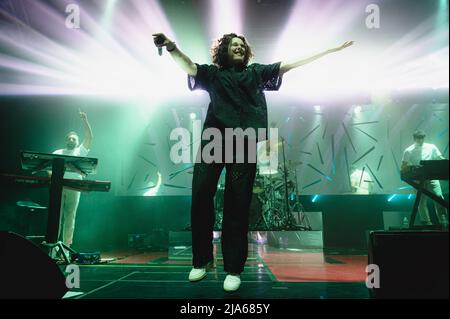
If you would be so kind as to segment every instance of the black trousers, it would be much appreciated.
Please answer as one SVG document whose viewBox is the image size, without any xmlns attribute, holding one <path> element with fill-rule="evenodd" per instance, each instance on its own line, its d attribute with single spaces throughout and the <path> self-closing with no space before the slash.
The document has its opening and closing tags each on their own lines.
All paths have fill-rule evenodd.
<svg viewBox="0 0 450 319">
<path fill-rule="evenodd" d="M 194 168 L 192 190 L 191 220 L 192 236 L 193 266 L 198 267 L 204 266 L 213 259 L 213 227 L 215 222 L 214 199 L 219 178 L 224 167 L 226 171 L 221 243 L 225 272 L 238 274 L 242 272 L 248 255 L 248 241 L 247 236 L 249 225 L 249 211 L 252 195 L 252 190 L 256 172 L 256 163 L 249 163 L 247 158 L 244 163 L 195 163 Z M 248 148 L 248 144 L 246 143 L 245 152 Z"/>
</svg>

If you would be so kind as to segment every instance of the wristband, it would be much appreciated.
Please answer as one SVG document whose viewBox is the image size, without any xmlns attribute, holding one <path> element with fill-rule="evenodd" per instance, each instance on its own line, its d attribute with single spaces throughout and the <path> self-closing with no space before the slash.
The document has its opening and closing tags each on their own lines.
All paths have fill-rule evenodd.
<svg viewBox="0 0 450 319">
<path fill-rule="evenodd" d="M 168 52 L 172 52 L 176 49 L 176 45 L 175 42 L 172 42 L 173 46 L 173 47 L 170 51 L 169 49 L 166 45 L 166 49 Z"/>
</svg>

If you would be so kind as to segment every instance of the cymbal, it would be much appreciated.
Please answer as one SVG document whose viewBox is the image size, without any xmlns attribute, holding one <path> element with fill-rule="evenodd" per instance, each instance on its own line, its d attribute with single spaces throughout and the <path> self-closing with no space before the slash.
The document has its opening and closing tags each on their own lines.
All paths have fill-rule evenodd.
<svg viewBox="0 0 450 319">
<path fill-rule="evenodd" d="M 40 205 L 40 204 L 28 201 L 19 201 L 15 203 L 17 206 L 24 207 L 32 209 L 46 209 L 48 208 Z"/>
</svg>

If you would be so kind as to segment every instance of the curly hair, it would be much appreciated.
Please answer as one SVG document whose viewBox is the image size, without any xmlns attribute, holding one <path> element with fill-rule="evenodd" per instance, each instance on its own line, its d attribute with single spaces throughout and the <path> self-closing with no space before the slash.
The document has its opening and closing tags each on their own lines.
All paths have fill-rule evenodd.
<svg viewBox="0 0 450 319">
<path fill-rule="evenodd" d="M 211 53 L 213 60 L 214 64 L 221 68 L 229 66 L 228 53 L 229 46 L 233 38 L 237 38 L 241 39 L 244 43 L 246 48 L 245 49 L 244 65 L 246 66 L 253 55 L 251 48 L 244 36 L 241 36 L 234 33 L 230 33 L 224 35 L 219 39 L 214 42 L 211 49 Z"/>
</svg>

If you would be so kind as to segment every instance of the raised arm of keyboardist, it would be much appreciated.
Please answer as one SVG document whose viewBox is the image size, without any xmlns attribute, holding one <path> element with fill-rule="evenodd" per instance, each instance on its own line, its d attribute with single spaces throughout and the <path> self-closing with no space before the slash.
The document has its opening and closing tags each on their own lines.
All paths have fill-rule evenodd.
<svg viewBox="0 0 450 319">
<path fill-rule="evenodd" d="M 91 127 L 88 120 L 87 115 L 85 112 L 80 111 L 79 113 L 83 123 L 84 129 L 84 139 L 82 145 L 88 150 L 89 150 L 92 142 L 93 136 Z"/>
</svg>

